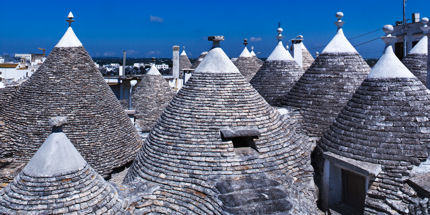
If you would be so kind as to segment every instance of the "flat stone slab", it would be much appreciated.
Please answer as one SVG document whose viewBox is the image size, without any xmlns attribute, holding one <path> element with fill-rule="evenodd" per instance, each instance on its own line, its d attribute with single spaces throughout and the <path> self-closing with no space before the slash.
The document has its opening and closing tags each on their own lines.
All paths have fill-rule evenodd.
<svg viewBox="0 0 430 215">
<path fill-rule="evenodd" d="M 407 182 L 410 185 L 414 188 L 422 195 L 428 198 L 430 198 L 430 173 L 426 173 L 424 174 L 420 174 L 413 177 L 409 178 Z"/>
<path fill-rule="evenodd" d="M 220 128 L 221 137 L 224 139 L 230 139 L 240 137 L 257 137 L 257 139 L 260 135 L 260 133 L 257 127 L 226 127 L 221 129 Z"/>
<path fill-rule="evenodd" d="M 323 155 L 324 158 L 329 160 L 335 164 L 339 165 L 340 166 L 353 171 L 362 175 L 369 176 L 369 175 L 373 176 L 377 176 L 382 170 L 381 165 L 367 162 L 359 161 L 354 159 L 348 158 L 335 154 L 331 152 L 324 152 Z"/>
</svg>

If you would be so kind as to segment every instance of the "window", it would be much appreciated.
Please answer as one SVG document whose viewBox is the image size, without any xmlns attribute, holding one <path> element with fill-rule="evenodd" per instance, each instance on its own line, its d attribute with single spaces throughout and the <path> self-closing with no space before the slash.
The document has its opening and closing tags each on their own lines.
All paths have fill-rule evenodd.
<svg viewBox="0 0 430 215">
<path fill-rule="evenodd" d="M 254 141 L 254 139 L 259 139 L 257 138 L 261 135 L 257 128 L 253 127 L 239 127 L 233 128 L 227 127 L 229 128 L 224 128 L 220 130 L 220 134 L 222 141 L 232 141 L 234 150 L 235 149 L 253 149 L 253 150 L 258 152 L 257 146 L 256 145 Z"/>
</svg>

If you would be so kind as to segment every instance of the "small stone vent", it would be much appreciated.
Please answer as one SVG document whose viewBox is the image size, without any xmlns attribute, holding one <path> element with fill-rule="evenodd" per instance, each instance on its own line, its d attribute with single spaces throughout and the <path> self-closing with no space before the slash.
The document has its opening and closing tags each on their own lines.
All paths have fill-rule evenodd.
<svg viewBox="0 0 430 215">
<path fill-rule="evenodd" d="M 258 128 L 254 127 L 237 127 L 233 128 L 227 127 L 229 128 L 224 128 L 220 130 L 220 134 L 222 141 L 232 141 L 234 149 L 235 148 L 251 148 L 258 152 L 258 150 L 254 141 L 254 139 L 258 139 L 260 135 Z"/>
</svg>

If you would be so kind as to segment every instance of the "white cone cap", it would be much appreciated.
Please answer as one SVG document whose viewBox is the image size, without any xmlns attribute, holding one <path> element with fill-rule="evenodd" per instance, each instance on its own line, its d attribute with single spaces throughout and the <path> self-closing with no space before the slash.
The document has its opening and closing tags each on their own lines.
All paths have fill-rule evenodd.
<svg viewBox="0 0 430 215">
<path fill-rule="evenodd" d="M 75 34 L 72 28 L 70 27 L 69 26 L 66 32 L 60 40 L 56 45 L 55 47 L 81 47 L 82 45 L 82 44 Z"/>
</svg>

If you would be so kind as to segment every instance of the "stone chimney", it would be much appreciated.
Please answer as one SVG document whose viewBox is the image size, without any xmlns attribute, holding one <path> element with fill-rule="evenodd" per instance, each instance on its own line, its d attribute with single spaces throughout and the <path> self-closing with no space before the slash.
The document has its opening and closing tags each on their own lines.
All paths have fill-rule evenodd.
<svg viewBox="0 0 430 215">
<path fill-rule="evenodd" d="M 220 35 L 222 36 L 210 36 L 208 37 L 208 41 L 212 41 L 213 42 L 212 49 L 215 48 L 220 47 L 220 41 L 223 41 L 224 40 L 224 36 Z"/>
<path fill-rule="evenodd" d="M 172 72 L 173 78 L 179 78 L 179 49 L 180 47 L 175 45 L 174 47 L 173 45 L 173 55 L 172 59 L 173 63 Z"/>
<path fill-rule="evenodd" d="M 291 40 L 292 44 L 293 55 L 294 59 L 297 63 L 299 66 L 303 68 L 303 58 L 302 53 L 303 53 L 302 49 L 302 45 L 303 37 L 302 35 L 298 35 L 296 38 Z"/>
</svg>

